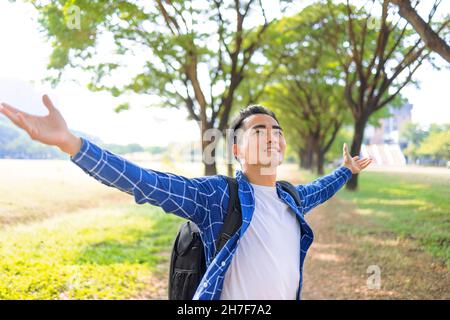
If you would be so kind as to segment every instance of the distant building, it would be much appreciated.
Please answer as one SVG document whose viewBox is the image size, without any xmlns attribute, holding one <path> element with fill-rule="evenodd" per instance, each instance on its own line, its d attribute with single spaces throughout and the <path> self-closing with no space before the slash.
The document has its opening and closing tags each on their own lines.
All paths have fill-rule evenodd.
<svg viewBox="0 0 450 320">
<path fill-rule="evenodd" d="M 367 126 L 364 133 L 364 139 L 361 152 L 363 156 L 370 156 L 375 159 L 376 163 L 382 165 L 402 165 L 406 164 L 406 159 L 402 151 L 407 145 L 407 141 L 403 141 L 400 137 L 400 129 L 406 124 L 411 122 L 412 120 L 411 112 L 413 107 L 411 104 L 406 104 L 400 108 L 393 108 L 389 107 L 389 112 L 392 116 L 388 118 L 380 119 L 380 127 L 375 127 L 371 125 Z"/>
</svg>

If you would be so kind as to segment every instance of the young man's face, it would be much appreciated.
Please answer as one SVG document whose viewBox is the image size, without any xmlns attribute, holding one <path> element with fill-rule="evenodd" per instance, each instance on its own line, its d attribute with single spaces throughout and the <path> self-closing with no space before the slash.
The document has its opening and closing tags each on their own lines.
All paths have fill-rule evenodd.
<svg viewBox="0 0 450 320">
<path fill-rule="evenodd" d="M 256 114 L 246 118 L 243 122 L 240 130 L 243 131 L 238 133 L 238 143 L 233 145 L 233 152 L 237 157 L 242 165 L 254 165 L 264 167 L 275 167 L 282 163 L 286 147 L 286 143 L 283 132 L 276 120 L 270 116 L 265 114 Z"/>
</svg>

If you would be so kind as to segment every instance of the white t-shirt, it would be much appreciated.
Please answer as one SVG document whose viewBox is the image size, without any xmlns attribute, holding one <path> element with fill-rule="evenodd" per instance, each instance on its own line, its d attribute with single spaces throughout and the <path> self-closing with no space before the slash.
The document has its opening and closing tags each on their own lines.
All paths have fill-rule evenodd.
<svg viewBox="0 0 450 320">
<path fill-rule="evenodd" d="M 251 184 L 254 190 L 255 200 L 255 208 L 252 219 L 248 228 L 241 239 L 236 252 L 225 275 L 221 298 L 223 300 L 247 300 L 252 299 L 271 300 L 275 299 L 286 300 L 295 300 L 299 285 L 300 269 L 300 224 L 295 214 L 289 206 L 278 197 L 276 187 L 263 186 Z"/>
</svg>

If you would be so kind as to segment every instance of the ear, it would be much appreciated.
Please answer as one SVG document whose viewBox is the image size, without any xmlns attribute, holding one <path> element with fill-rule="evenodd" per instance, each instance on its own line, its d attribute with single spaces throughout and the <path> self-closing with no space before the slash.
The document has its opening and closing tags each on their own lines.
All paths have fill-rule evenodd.
<svg viewBox="0 0 450 320">
<path fill-rule="evenodd" d="M 237 161 L 239 161 L 237 155 L 238 155 L 238 151 L 237 147 L 238 148 L 237 144 L 233 144 L 232 147 L 232 151 L 234 156 Z"/>
</svg>

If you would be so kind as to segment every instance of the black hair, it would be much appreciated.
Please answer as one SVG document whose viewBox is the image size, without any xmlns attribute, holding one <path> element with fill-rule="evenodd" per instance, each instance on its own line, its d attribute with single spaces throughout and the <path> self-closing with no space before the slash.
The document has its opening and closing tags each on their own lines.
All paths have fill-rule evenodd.
<svg viewBox="0 0 450 320">
<path fill-rule="evenodd" d="M 276 120 L 278 124 L 279 123 L 278 119 L 276 117 L 275 113 L 263 106 L 259 105 L 251 105 L 242 109 L 241 109 L 238 115 L 232 122 L 230 126 L 231 131 L 232 129 L 233 135 L 233 142 L 237 144 L 237 138 L 236 134 L 237 130 L 241 128 L 244 120 L 249 117 L 256 114 L 265 114 L 270 116 Z"/>
<path fill-rule="evenodd" d="M 230 129 L 232 130 L 233 143 L 236 144 L 237 142 L 237 131 L 242 127 L 243 123 L 244 120 L 249 117 L 256 114 L 263 114 L 271 116 L 273 118 L 279 123 L 278 119 L 276 117 L 275 113 L 263 106 L 259 105 L 250 105 L 240 110 L 239 114 L 238 114 L 232 122 L 229 128 Z M 239 159 L 235 156 L 234 157 L 239 163 Z"/>
</svg>

